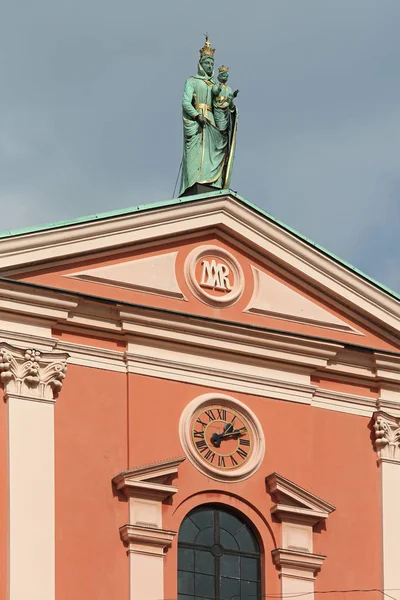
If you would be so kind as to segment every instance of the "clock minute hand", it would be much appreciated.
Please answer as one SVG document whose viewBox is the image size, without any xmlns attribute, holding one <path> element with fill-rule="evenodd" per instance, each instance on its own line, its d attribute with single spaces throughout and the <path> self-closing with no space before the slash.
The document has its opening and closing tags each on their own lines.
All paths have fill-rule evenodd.
<svg viewBox="0 0 400 600">
<path fill-rule="evenodd" d="M 220 434 L 219 437 L 221 438 L 244 434 L 247 430 L 247 428 L 246 427 L 242 427 L 242 428 L 224 433 Z"/>
<path fill-rule="evenodd" d="M 232 431 L 232 434 L 239 434 L 244 433 L 248 430 L 247 429 L 244 425 L 244 427 L 242 427 L 236 430 Z"/>
</svg>

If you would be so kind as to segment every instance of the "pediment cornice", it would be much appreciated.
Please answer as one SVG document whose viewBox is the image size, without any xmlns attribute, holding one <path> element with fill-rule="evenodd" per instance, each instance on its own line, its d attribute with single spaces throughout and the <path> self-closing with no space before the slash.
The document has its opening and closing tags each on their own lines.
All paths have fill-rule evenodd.
<svg viewBox="0 0 400 600">
<path fill-rule="evenodd" d="M 128 497 L 133 496 L 139 497 L 143 496 L 152 498 L 156 500 L 162 501 L 178 492 L 178 487 L 171 484 L 171 480 L 178 475 L 178 466 L 186 459 L 182 457 L 180 458 L 172 459 L 124 471 L 115 476 L 112 481 L 116 489 Z"/>
<path fill-rule="evenodd" d="M 106 252 L 144 243 L 153 244 L 160 240 L 173 239 L 177 236 L 185 236 L 212 229 L 227 233 L 232 239 L 249 247 L 261 256 L 272 258 L 278 267 L 286 269 L 320 292 L 326 294 L 350 308 L 362 317 L 367 318 L 377 325 L 398 335 L 400 328 L 400 313 L 398 300 L 354 271 L 270 218 L 262 214 L 237 197 L 227 193 L 189 202 L 165 204 L 150 210 L 133 212 L 120 216 L 100 219 L 33 233 L 0 239 L 1 272 L 5 274 L 34 265 L 43 265 L 80 256 L 86 253 Z"/>
</svg>

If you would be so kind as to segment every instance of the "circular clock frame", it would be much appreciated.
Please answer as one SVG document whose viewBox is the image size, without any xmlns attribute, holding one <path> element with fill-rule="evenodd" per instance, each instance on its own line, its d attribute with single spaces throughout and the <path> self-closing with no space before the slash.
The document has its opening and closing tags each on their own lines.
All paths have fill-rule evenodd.
<svg viewBox="0 0 400 600">
<path fill-rule="evenodd" d="M 262 463 L 265 451 L 265 440 L 261 425 L 255 414 L 242 402 L 228 395 L 212 393 L 202 395 L 191 401 L 186 407 L 182 413 L 179 424 L 179 433 L 181 444 L 190 462 L 203 474 L 217 481 L 234 482 L 245 480 L 254 474 Z M 194 417 L 210 407 L 231 410 L 239 416 L 249 429 L 249 435 L 251 439 L 251 453 L 239 467 L 231 469 L 215 466 L 206 461 L 200 452 L 196 449 L 193 434 L 193 425 Z"/>
</svg>

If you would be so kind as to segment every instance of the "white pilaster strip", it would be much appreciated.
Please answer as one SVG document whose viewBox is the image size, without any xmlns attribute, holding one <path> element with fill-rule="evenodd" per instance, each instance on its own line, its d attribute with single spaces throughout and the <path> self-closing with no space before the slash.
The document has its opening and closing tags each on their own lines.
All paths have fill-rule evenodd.
<svg viewBox="0 0 400 600">
<path fill-rule="evenodd" d="M 400 419 L 381 411 L 374 413 L 375 446 L 378 454 L 378 462 L 380 463 L 382 504 L 382 531 L 383 541 L 382 545 L 383 559 L 383 580 L 384 590 L 391 590 L 387 592 L 396 600 L 400 600 L 400 572 L 399 567 L 400 545 L 400 512 L 399 508 L 400 490 Z"/>
<path fill-rule="evenodd" d="M 54 446 L 54 402 L 65 376 L 67 353 L 42 353 L 36 350 L 23 350 L 4 343 L 0 345 L 0 371 L 8 407 L 8 504 L 9 508 L 8 573 L 8 600 L 55 600 L 55 555 Z"/>
</svg>

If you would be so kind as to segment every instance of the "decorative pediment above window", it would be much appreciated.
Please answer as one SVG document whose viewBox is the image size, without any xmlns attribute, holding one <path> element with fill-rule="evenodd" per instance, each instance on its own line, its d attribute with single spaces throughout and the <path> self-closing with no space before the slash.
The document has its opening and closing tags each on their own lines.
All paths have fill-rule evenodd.
<svg viewBox="0 0 400 600">
<path fill-rule="evenodd" d="M 162 529 L 162 502 L 167 498 L 173 495 L 178 491 L 177 487 L 171 484 L 171 480 L 177 475 L 179 465 L 186 459 L 182 458 L 177 458 L 124 471 L 113 478 L 113 483 L 117 491 L 121 492 L 127 497 L 129 504 L 129 515 L 130 523 L 120 527 L 120 534 L 122 541 L 129 547 L 129 552 L 153 554 L 157 556 L 162 556 L 164 548 L 170 545 L 176 532 Z"/>
<path fill-rule="evenodd" d="M 171 485 L 171 480 L 177 475 L 179 466 L 185 459 L 185 457 L 168 460 L 153 464 L 124 471 L 113 478 L 113 483 L 118 491 L 121 491 L 125 496 L 130 497 L 146 496 L 161 502 L 178 491 L 177 487 Z"/>
<path fill-rule="evenodd" d="M 270 512 L 281 521 L 293 520 L 302 522 L 313 525 L 326 518 L 335 510 L 334 506 L 277 473 L 273 473 L 266 477 L 266 481 L 269 492 L 276 498 L 276 503 Z"/>
<path fill-rule="evenodd" d="M 336 508 L 332 505 L 277 473 L 273 473 L 266 477 L 267 487 L 275 503 L 270 512 L 282 523 L 281 532 L 281 546 L 272 551 L 273 562 L 280 571 L 283 596 L 296 590 L 296 581 L 308 582 L 305 589 L 307 593 L 313 594 L 313 584 L 316 574 L 320 569 L 326 557 L 322 555 L 313 554 L 313 525 L 327 518 Z"/>
<path fill-rule="evenodd" d="M 130 598 L 143 597 L 162 598 L 164 586 L 164 569 L 163 560 L 165 551 L 172 543 L 177 532 L 163 528 L 162 515 L 162 504 L 165 499 L 173 495 L 178 491 L 177 487 L 171 484 L 172 479 L 177 476 L 179 466 L 186 458 L 176 458 L 124 471 L 115 476 L 112 481 L 115 489 L 125 495 L 128 501 L 129 511 L 129 522 L 119 528 L 120 537 L 127 550 L 130 564 Z"/>
</svg>

